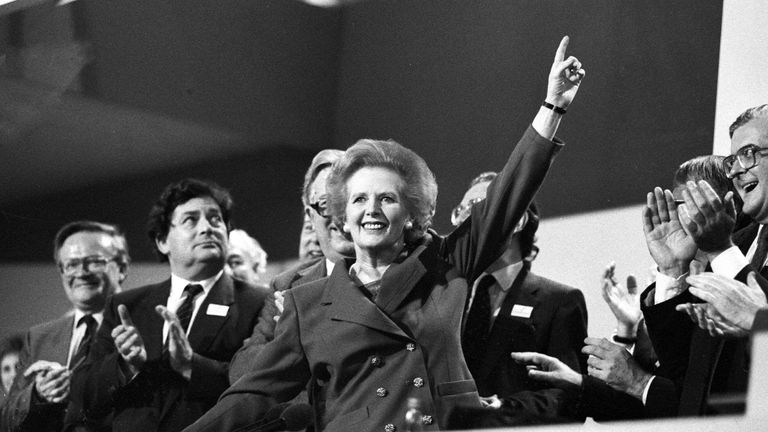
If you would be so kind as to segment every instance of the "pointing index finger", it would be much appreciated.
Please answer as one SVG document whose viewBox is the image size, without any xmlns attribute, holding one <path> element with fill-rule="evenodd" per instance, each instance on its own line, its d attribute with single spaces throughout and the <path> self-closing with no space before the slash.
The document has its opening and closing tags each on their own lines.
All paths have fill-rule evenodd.
<svg viewBox="0 0 768 432">
<path fill-rule="evenodd" d="M 569 36 L 565 35 L 562 39 L 560 43 L 554 58 L 554 63 L 556 64 L 561 62 L 565 59 L 565 55 L 567 47 L 569 43 Z"/>
</svg>

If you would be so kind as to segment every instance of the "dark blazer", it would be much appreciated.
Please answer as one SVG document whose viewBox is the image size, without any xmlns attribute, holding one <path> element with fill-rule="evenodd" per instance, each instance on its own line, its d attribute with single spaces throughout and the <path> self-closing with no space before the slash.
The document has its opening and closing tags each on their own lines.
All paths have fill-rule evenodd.
<svg viewBox="0 0 768 432">
<path fill-rule="evenodd" d="M 584 420 L 576 411 L 576 404 L 569 403 L 563 390 L 551 388 L 527 377 L 527 368 L 511 359 L 510 352 L 535 351 L 558 358 L 576 371 L 586 372 L 586 357 L 580 352 L 587 334 L 587 311 L 583 294 L 578 290 L 529 272 L 526 265 L 521 271 L 504 299 L 498 316 L 494 321 L 485 350 L 484 360 L 475 370 L 471 370 L 481 396 L 490 396 L 495 394 L 511 403 L 519 422 L 525 423 Z M 530 318 L 517 317 L 510 315 L 515 304 L 533 307 Z"/>
<path fill-rule="evenodd" d="M 261 311 L 257 324 L 254 328 L 252 334 L 235 354 L 230 363 L 229 375 L 230 383 L 234 382 L 251 369 L 251 364 L 253 360 L 264 345 L 274 339 L 276 322 L 275 317 L 280 315 L 280 310 L 276 307 L 274 294 L 270 294 L 267 298 Z M 302 262 L 276 276 L 270 283 L 271 292 L 284 291 L 295 286 L 314 281 L 327 276 L 325 258 Z"/>
<path fill-rule="evenodd" d="M 214 404 L 222 392 L 229 386 L 228 369 L 230 359 L 251 333 L 268 292 L 233 279 L 223 273 L 200 307 L 188 336 L 193 352 L 191 379 L 188 381 L 171 369 L 167 356 L 163 351 L 163 320 L 155 311 L 156 305 L 165 305 L 170 291 L 170 279 L 158 284 L 146 286 L 118 294 L 108 299 L 103 322 L 84 366 L 71 378 L 74 396 L 81 399 L 82 410 L 80 421 L 97 423 L 114 410 L 113 431 L 177 431 L 192 423 Z M 122 359 L 116 351 L 110 332 L 120 323 L 117 307 L 121 304 L 125 305 L 143 339 L 149 359 L 136 377 L 128 381 L 122 372 Z M 208 315 L 208 304 L 228 305 L 226 316 Z"/>
<path fill-rule="evenodd" d="M 747 360 L 748 338 L 728 339 L 714 338 L 691 322 L 687 315 L 676 311 L 674 306 L 684 303 L 701 301 L 687 291 L 661 304 L 648 307 L 645 299 L 653 293 L 653 284 L 641 295 L 641 303 L 652 342 L 659 358 L 659 370 L 649 390 L 648 400 L 655 399 L 680 402 L 677 408 L 678 415 L 700 415 L 721 411 L 743 411 L 743 406 L 721 408 L 708 406 L 711 394 L 745 394 L 748 378 L 748 365 Z M 733 241 L 745 255 L 756 235 L 759 225 L 753 222 L 732 235 Z M 758 281 L 767 293 L 766 277 L 768 273 L 764 267 L 758 274 Z M 748 265 L 734 278 L 743 282 L 752 268 Z"/>
<path fill-rule="evenodd" d="M 460 344 L 461 321 L 467 298 L 467 280 L 473 280 L 501 254 L 504 239 L 508 238 L 539 187 L 553 157 L 560 147 L 529 128 L 513 152 L 501 173 L 489 186 L 487 200 L 472 209 L 472 216 L 445 239 L 431 231 L 390 266 L 384 274 L 374 304 L 349 274 L 350 261 L 338 263 L 330 276 L 286 291 L 284 311 L 277 325 L 275 339 L 264 347 L 253 362 L 252 370 L 225 392 L 218 404 L 186 431 L 228 431 L 256 422 L 276 403 L 290 400 L 310 383 L 316 430 L 345 431 L 403 430 L 407 398 L 414 397 L 421 399 L 426 431 L 444 428 L 448 412 L 457 405 L 479 406 L 479 398 L 463 357 Z"/>
<path fill-rule="evenodd" d="M 36 394 L 34 376 L 25 379 L 21 372 L 33 363 L 39 360 L 53 361 L 66 366 L 72 337 L 74 314 L 68 314 L 58 319 L 34 326 L 27 332 L 22 352 L 20 356 L 20 371 L 17 375 L 8 398 L 2 406 L 2 416 L 0 420 L 2 431 L 36 431 L 45 432 L 62 430 L 67 403 L 51 404 L 40 399 Z"/>
</svg>

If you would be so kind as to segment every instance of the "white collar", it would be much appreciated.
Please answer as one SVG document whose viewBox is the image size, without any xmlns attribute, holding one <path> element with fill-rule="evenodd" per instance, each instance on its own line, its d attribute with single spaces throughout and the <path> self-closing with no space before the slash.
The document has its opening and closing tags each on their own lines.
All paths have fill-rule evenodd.
<svg viewBox="0 0 768 432">
<path fill-rule="evenodd" d="M 79 323 L 81 318 L 88 314 L 78 309 L 74 309 L 74 320 L 73 329 L 77 329 Z M 103 311 L 97 313 L 89 314 L 96 320 L 98 327 L 102 323 L 103 317 Z"/>
<path fill-rule="evenodd" d="M 326 274 L 326 276 L 330 276 L 332 273 L 335 266 L 335 262 L 332 261 L 327 258 L 325 258 Z"/>
<path fill-rule="evenodd" d="M 501 290 L 505 292 L 509 290 L 522 269 L 523 267 L 523 261 L 520 261 L 503 267 L 489 274 L 495 278 L 497 283 Z M 481 276 L 485 275 L 489 273 L 484 272 Z"/>
<path fill-rule="evenodd" d="M 172 273 L 171 278 L 171 285 L 170 298 L 180 298 L 188 284 L 197 284 L 202 286 L 202 288 L 206 296 L 218 280 L 219 280 L 223 273 L 223 269 L 211 278 L 198 281 L 190 281 L 182 278 Z"/>
</svg>

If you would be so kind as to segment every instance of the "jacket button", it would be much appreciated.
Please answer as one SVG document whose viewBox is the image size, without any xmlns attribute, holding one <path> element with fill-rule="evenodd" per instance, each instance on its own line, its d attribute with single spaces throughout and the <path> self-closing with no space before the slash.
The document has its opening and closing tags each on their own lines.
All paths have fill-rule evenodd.
<svg viewBox="0 0 768 432">
<path fill-rule="evenodd" d="M 409 343 L 406 345 L 406 349 L 411 352 L 415 350 L 415 344 L 413 343 Z"/>
<path fill-rule="evenodd" d="M 421 377 L 417 377 L 413 379 L 413 385 L 418 388 L 420 388 L 424 386 L 424 381 Z"/>
<path fill-rule="evenodd" d="M 431 425 L 433 422 L 433 417 L 430 415 L 424 415 L 422 418 L 422 423 L 425 425 Z"/>
<path fill-rule="evenodd" d="M 376 390 L 377 397 L 384 397 L 388 395 L 388 391 L 385 388 L 381 387 Z"/>
<path fill-rule="evenodd" d="M 388 424 L 384 426 L 384 428 L 385 432 L 395 432 L 397 429 L 395 425 L 393 424 Z"/>
<path fill-rule="evenodd" d="M 373 356 L 370 361 L 371 365 L 375 367 L 379 367 L 383 366 L 383 362 L 381 358 L 378 356 Z"/>
</svg>

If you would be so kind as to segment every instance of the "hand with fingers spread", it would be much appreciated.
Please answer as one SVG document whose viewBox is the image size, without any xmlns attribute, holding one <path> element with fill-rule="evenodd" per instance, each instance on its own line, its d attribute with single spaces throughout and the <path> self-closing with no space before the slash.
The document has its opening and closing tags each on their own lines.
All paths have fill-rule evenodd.
<svg viewBox="0 0 768 432">
<path fill-rule="evenodd" d="M 136 375 L 147 360 L 147 352 L 142 337 L 133 323 L 126 306 L 122 304 L 118 306 L 118 314 L 122 323 L 113 328 L 111 334 L 117 350 L 128 367 L 132 375 Z"/>
<path fill-rule="evenodd" d="M 602 296 L 605 302 L 607 303 L 617 320 L 617 335 L 624 337 L 632 338 L 636 336 L 639 323 L 642 317 L 636 279 L 631 274 L 627 278 L 626 288 L 617 281 L 615 275 L 615 262 L 612 262 L 604 271 L 602 279 Z"/>
<path fill-rule="evenodd" d="M 526 365 L 528 372 L 528 376 L 533 379 L 545 382 L 555 387 L 574 390 L 582 385 L 582 375 L 572 369 L 567 365 L 558 359 L 544 354 L 533 352 L 513 352 L 510 357 L 518 363 Z"/>
<path fill-rule="evenodd" d="M 749 334 L 757 311 L 768 306 L 765 294 L 756 280 L 754 272 L 750 273 L 747 278 L 747 284 L 724 276 L 708 272 L 687 277 L 687 281 L 690 285 L 690 292 L 707 303 L 695 304 L 689 303 L 678 305 L 677 310 L 688 314 L 695 323 L 714 337 L 741 337 Z"/>
<path fill-rule="evenodd" d="M 626 349 L 610 342 L 604 338 L 589 338 L 585 338 L 585 345 L 581 352 L 589 355 L 588 362 L 588 374 L 602 380 L 616 390 L 624 392 L 642 400 L 642 395 L 651 375 L 640 367 Z"/>
<path fill-rule="evenodd" d="M 732 246 L 731 235 L 736 219 L 736 214 L 732 191 L 728 192 L 722 200 L 706 180 L 701 180 L 698 182 L 688 181 L 682 193 L 685 204 L 680 209 L 680 221 L 696 243 L 697 247 L 708 254 L 710 261 L 721 252 Z"/>
<path fill-rule="evenodd" d="M 564 36 L 561 41 L 556 53 L 549 75 L 547 94 L 545 101 L 557 107 L 565 109 L 571 104 L 585 75 L 585 71 L 582 67 L 581 62 L 574 56 L 565 57 L 567 48 L 570 40 L 568 36 Z"/>
<path fill-rule="evenodd" d="M 70 371 L 64 366 L 58 363 L 44 360 L 38 360 L 28 367 L 24 372 L 24 377 L 28 378 L 33 375 L 35 380 L 35 392 L 45 401 L 51 403 L 61 403 L 68 399 L 70 388 Z"/>
<path fill-rule="evenodd" d="M 168 343 L 167 343 L 170 362 L 171 367 L 177 372 L 187 379 L 191 379 L 193 351 L 185 332 L 176 314 L 167 309 L 165 306 L 159 305 L 154 310 L 163 318 L 168 325 Z"/>
<path fill-rule="evenodd" d="M 689 264 L 696 254 L 697 246 L 693 239 L 684 229 L 679 219 L 678 209 L 675 204 L 672 192 L 656 187 L 653 192 L 647 193 L 647 202 L 643 212 L 643 228 L 649 252 L 658 266 L 659 272 L 668 276 L 676 278 L 687 272 Z"/>
</svg>

